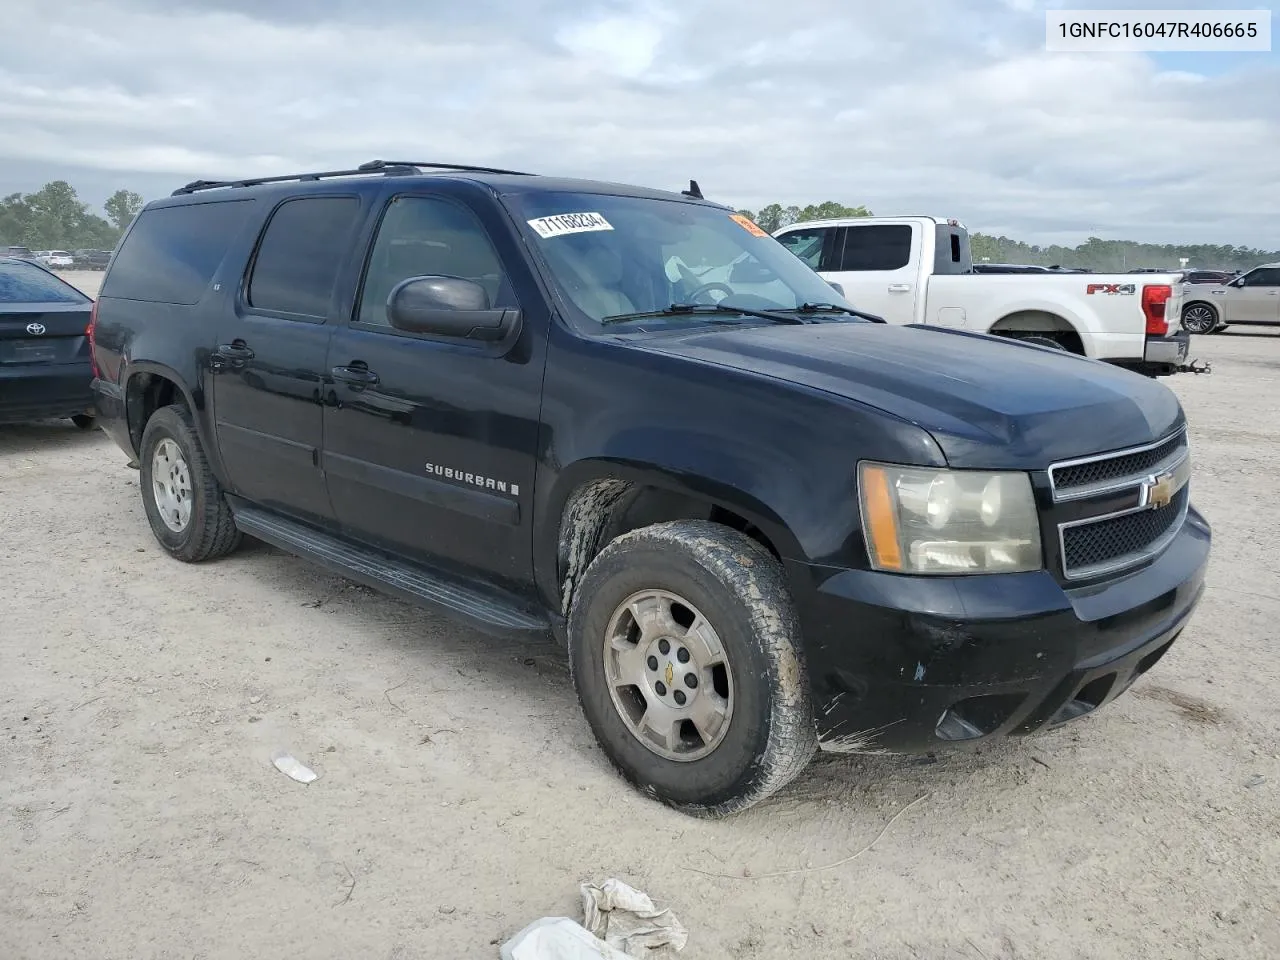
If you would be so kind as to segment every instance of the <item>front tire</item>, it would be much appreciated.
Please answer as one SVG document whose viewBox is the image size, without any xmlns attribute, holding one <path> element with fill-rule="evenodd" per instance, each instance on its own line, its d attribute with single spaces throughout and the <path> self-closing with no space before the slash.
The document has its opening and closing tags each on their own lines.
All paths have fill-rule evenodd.
<svg viewBox="0 0 1280 960">
<path fill-rule="evenodd" d="M 159 409 L 148 421 L 143 433 L 140 452 L 140 485 L 146 513 L 155 537 L 170 554 L 185 562 L 200 562 L 228 554 L 238 546 L 241 538 L 220 486 L 209 466 L 189 411 L 184 405 L 176 404 Z"/>
<path fill-rule="evenodd" d="M 571 670 L 582 707 L 599 744 L 619 772 L 638 788 L 665 803 L 695 816 L 718 817 L 741 811 L 781 789 L 805 768 L 817 748 L 806 670 L 799 648 L 799 625 L 780 564 L 748 536 L 707 521 L 677 521 L 652 525 L 617 537 L 592 561 L 579 586 L 568 624 Z"/>
<path fill-rule="evenodd" d="M 1202 303 L 1193 303 L 1185 307 L 1182 314 L 1182 326 L 1188 333 L 1197 334 L 1210 334 L 1218 328 L 1219 317 L 1215 308 L 1208 304 Z"/>
</svg>

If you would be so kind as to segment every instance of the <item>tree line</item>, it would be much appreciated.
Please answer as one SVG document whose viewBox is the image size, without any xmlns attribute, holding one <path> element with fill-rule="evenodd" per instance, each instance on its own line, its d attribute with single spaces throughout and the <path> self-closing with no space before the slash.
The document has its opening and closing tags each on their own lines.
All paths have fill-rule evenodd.
<svg viewBox="0 0 1280 960">
<path fill-rule="evenodd" d="M 1204 269 L 1247 270 L 1262 263 L 1280 261 L 1280 250 L 1266 250 L 1242 246 L 1202 244 L 1155 244 L 1090 237 L 1085 243 L 1072 247 L 1058 245 L 1040 246 L 1005 237 L 971 233 L 970 238 L 974 262 L 1010 263 L 1081 268 L 1099 272 L 1119 272 L 1146 267 L 1180 269 L 1180 258 L 1186 258 L 1190 267 Z M 770 233 L 793 223 L 819 219 L 872 216 L 865 206 L 850 207 L 833 201 L 801 207 L 771 204 L 756 211 L 738 210 Z"/>
<path fill-rule="evenodd" d="M 1261 263 L 1280 260 L 1280 252 L 1240 246 L 1201 244 L 1153 244 L 1091 237 L 1080 246 L 1040 246 L 1001 236 L 973 233 L 970 237 L 974 262 L 1016 263 L 1081 268 L 1103 272 L 1123 271 L 1141 267 L 1178 268 L 1180 258 L 1187 258 L 1189 266 L 1206 269 L 1249 269 Z M 32 249 L 113 249 L 123 232 L 142 207 L 141 195 L 121 188 L 104 202 L 105 218 L 94 213 L 68 182 L 59 180 L 48 183 L 35 193 L 13 193 L 0 200 L 0 244 L 24 245 Z M 865 206 L 848 206 L 833 200 L 807 206 L 770 204 L 758 210 L 738 210 L 769 232 L 800 221 L 873 215 Z"/>
<path fill-rule="evenodd" d="M 142 207 L 143 199 L 139 194 L 121 188 L 104 202 L 105 218 L 93 212 L 68 182 L 59 180 L 47 183 L 39 190 L 32 193 L 13 193 L 0 199 L 0 244 L 25 246 L 34 250 L 113 249 L 126 228 Z"/>
</svg>

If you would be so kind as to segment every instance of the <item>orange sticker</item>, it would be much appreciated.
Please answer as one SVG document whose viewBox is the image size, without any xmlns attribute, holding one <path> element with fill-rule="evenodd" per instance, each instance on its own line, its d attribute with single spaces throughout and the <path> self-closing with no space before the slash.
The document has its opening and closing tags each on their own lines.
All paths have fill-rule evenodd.
<svg viewBox="0 0 1280 960">
<path fill-rule="evenodd" d="M 765 237 L 769 235 L 750 219 L 744 215 L 734 214 L 729 217 L 745 230 L 754 236 L 759 237 Z"/>
</svg>

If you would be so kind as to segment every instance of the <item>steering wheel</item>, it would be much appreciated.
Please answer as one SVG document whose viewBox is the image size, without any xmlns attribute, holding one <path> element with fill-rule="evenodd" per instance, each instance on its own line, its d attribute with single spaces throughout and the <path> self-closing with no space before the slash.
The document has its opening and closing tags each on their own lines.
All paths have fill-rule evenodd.
<svg viewBox="0 0 1280 960">
<path fill-rule="evenodd" d="M 733 296 L 735 292 L 732 288 L 725 284 L 720 282 L 708 282 L 699 286 L 688 295 L 689 302 L 698 302 L 698 298 L 703 294 L 716 290 L 722 291 L 726 297 Z"/>
</svg>

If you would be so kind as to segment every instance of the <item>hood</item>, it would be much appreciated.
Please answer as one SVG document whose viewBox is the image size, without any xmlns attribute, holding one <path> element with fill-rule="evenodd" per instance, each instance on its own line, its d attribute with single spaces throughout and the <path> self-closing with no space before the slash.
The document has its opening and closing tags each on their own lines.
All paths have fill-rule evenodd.
<svg viewBox="0 0 1280 960">
<path fill-rule="evenodd" d="M 631 341 L 633 348 L 738 369 L 825 392 L 878 409 L 924 428 L 934 437 L 951 466 L 994 469 L 1043 469 L 1053 462 L 1145 443 L 1164 437 L 1185 419 L 1173 391 L 1154 380 L 1103 362 L 996 338 L 934 328 L 853 322 L 829 323 L 723 328 L 682 336 Z"/>
</svg>

